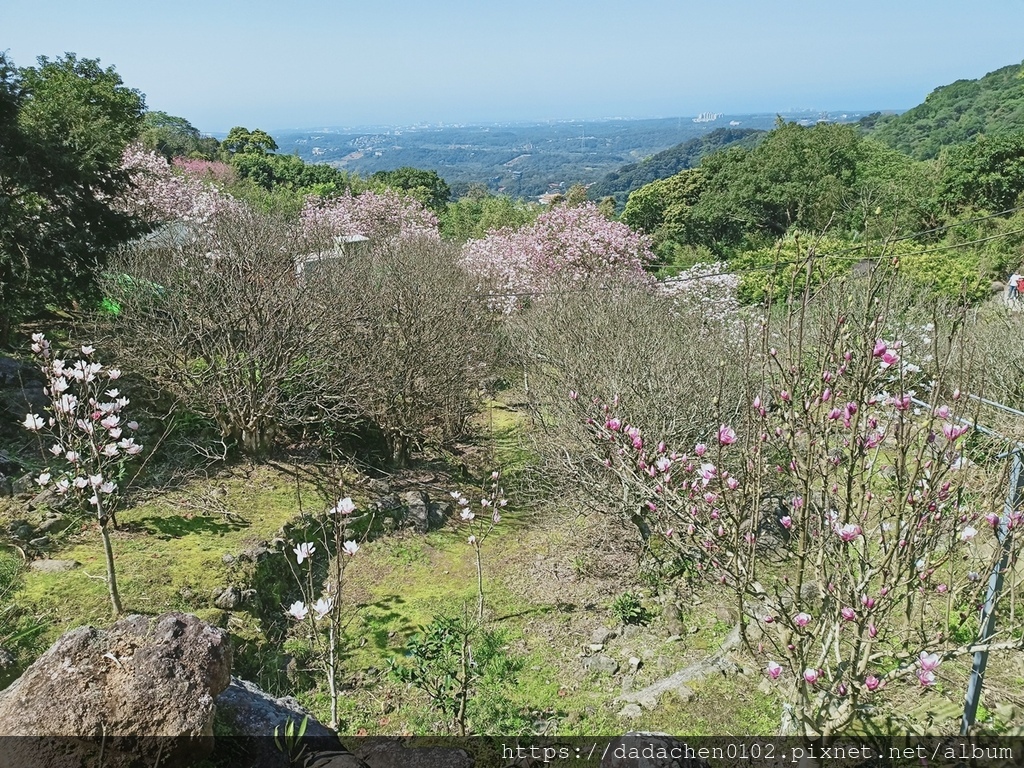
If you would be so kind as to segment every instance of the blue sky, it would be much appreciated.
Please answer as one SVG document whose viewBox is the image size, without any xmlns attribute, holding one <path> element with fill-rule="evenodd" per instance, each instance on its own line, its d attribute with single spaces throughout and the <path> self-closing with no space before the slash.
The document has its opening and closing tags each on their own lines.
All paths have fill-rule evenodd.
<svg viewBox="0 0 1024 768">
<path fill-rule="evenodd" d="M 146 93 L 149 107 L 185 117 L 204 132 L 225 131 L 232 126 L 279 128 L 547 119 L 690 116 L 706 111 L 737 113 L 804 109 L 905 109 L 919 103 L 932 88 L 962 78 L 973 78 L 1024 59 L 1024 0 L 985 0 L 980 3 L 940 0 L 775 0 L 618 0 L 362 0 L 163 0 L 0 0 L 0 45 L 19 66 L 69 50 L 115 67 L 127 84 Z"/>
</svg>

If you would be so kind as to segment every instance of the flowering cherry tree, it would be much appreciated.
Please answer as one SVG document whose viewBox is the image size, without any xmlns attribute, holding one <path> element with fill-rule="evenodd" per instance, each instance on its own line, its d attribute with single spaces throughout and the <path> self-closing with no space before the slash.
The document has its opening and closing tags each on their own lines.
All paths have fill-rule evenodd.
<svg viewBox="0 0 1024 768">
<path fill-rule="evenodd" d="M 1022 648 L 1018 627 L 1011 627 L 1004 638 L 976 640 L 976 623 L 985 580 L 1006 545 L 1018 551 L 1019 544 L 996 533 L 1021 525 L 1020 511 L 1001 512 L 1000 474 L 967 462 L 968 423 L 950 360 L 957 341 L 951 331 L 943 345 L 930 339 L 933 366 L 925 373 L 909 358 L 924 359 L 926 350 L 887 332 L 899 327 L 879 285 L 864 302 L 833 294 L 834 302 L 805 300 L 801 308 L 784 315 L 780 334 L 772 321 L 765 326 L 765 353 L 754 365 L 762 368 L 744 416 L 735 424 L 722 423 L 704 442 L 672 446 L 619 416 L 619 401 L 580 403 L 593 439 L 593 458 L 614 474 L 651 528 L 697 571 L 734 594 L 749 648 L 761 657 L 766 676 L 783 687 L 785 732 L 827 739 L 850 727 L 866 703 L 897 679 L 928 688 L 940 678 L 945 662 L 980 648 Z"/>
<path fill-rule="evenodd" d="M 45 394 L 50 398 L 49 416 L 32 413 L 26 415 L 22 426 L 37 435 L 50 464 L 35 480 L 41 487 L 51 489 L 60 497 L 77 498 L 96 515 L 104 547 L 109 592 L 114 615 L 121 614 L 122 607 L 117 584 L 109 527 L 116 524 L 115 513 L 123 491 L 122 483 L 127 463 L 143 452 L 143 446 L 134 440 L 139 423 L 127 420 L 124 411 L 130 401 L 118 390 L 116 382 L 121 376 L 121 370 L 104 366 L 95 359 L 95 348 L 87 345 L 75 352 L 59 357 L 43 334 L 37 333 L 32 336 L 32 349 L 46 380 Z"/>
<path fill-rule="evenodd" d="M 240 205 L 233 197 L 221 191 L 208 180 L 204 180 L 192 163 L 178 171 L 163 156 L 134 144 L 125 149 L 121 167 L 130 173 L 133 189 L 122 203 L 126 211 L 155 224 L 177 221 L 188 222 L 200 227 L 206 226 L 217 214 Z M 212 178 L 220 178 L 217 166 L 204 167 Z"/>
<path fill-rule="evenodd" d="M 403 196 L 392 190 L 387 189 L 380 192 L 366 191 L 354 196 L 349 192 L 339 196 L 326 198 L 309 196 L 301 213 L 301 219 L 308 232 L 326 232 L 333 236 L 362 235 L 373 241 L 379 241 L 400 238 L 426 237 L 439 238 L 438 220 L 434 214 L 413 198 Z"/>
<path fill-rule="evenodd" d="M 596 277 L 614 280 L 649 281 L 643 267 L 653 259 L 649 238 L 636 232 L 624 224 L 607 219 L 593 203 L 578 206 L 558 206 L 542 214 L 531 224 L 520 229 L 504 228 L 491 233 L 484 239 L 467 241 L 463 253 L 464 262 L 471 271 L 495 286 L 498 291 L 517 294 L 539 292 L 549 289 L 559 281 L 577 281 Z M 509 308 L 517 304 L 514 296 Z"/>
<path fill-rule="evenodd" d="M 318 540 L 295 542 L 291 552 L 296 562 L 288 561 L 302 593 L 302 599 L 293 602 L 286 609 L 287 616 L 305 629 L 327 680 L 331 707 L 331 727 L 337 730 L 341 647 L 344 625 L 342 590 L 347 562 L 361 549 L 355 540 L 348 538 L 352 524 L 363 518 L 354 515 L 357 508 L 351 497 L 344 497 L 317 518 L 310 530 L 319 530 Z M 328 561 L 327 567 L 316 570 L 315 563 L 325 557 Z M 326 580 L 320 581 L 314 573 L 328 572 Z"/>
</svg>

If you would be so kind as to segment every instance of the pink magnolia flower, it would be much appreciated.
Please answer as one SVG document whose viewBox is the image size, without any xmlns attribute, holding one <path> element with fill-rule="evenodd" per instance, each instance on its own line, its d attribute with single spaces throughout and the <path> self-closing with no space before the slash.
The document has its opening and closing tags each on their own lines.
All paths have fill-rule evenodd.
<svg viewBox="0 0 1024 768">
<path fill-rule="evenodd" d="M 780 518 L 780 523 L 785 529 L 790 529 L 792 525 L 792 521 L 791 517 L 787 515 Z"/>
<path fill-rule="evenodd" d="M 841 615 L 844 620 L 849 621 L 854 621 L 856 618 L 856 611 L 851 607 L 848 606 L 841 609 Z"/>
<path fill-rule="evenodd" d="M 860 526 L 854 523 L 849 523 L 836 527 L 836 532 L 844 542 L 849 542 L 861 535 L 862 531 Z"/>
<path fill-rule="evenodd" d="M 804 670 L 803 675 L 803 679 L 810 685 L 814 685 L 818 681 L 819 677 L 819 672 L 815 669 L 809 668 Z"/>
<path fill-rule="evenodd" d="M 946 422 L 948 423 L 943 424 L 942 430 L 944 435 L 949 441 L 954 442 L 967 432 L 970 428 L 966 425 L 956 425 Z"/>
<path fill-rule="evenodd" d="M 766 670 L 767 674 L 774 680 L 777 680 L 780 676 L 783 670 L 781 665 L 774 661 L 769 661 Z"/>
<path fill-rule="evenodd" d="M 932 672 L 941 664 L 941 659 L 939 655 L 935 653 L 929 654 L 925 651 L 920 651 L 919 660 L 921 670 Z"/>
<path fill-rule="evenodd" d="M 793 621 L 796 626 L 801 627 L 805 627 L 809 624 L 812 619 L 810 615 L 804 612 L 800 612 L 793 617 Z"/>
<path fill-rule="evenodd" d="M 928 687 L 934 684 L 936 679 L 934 672 L 929 670 L 919 669 L 917 672 L 918 679 L 922 687 Z"/>
<path fill-rule="evenodd" d="M 869 637 L 874 638 L 878 635 L 878 627 L 874 624 L 869 624 L 868 631 Z"/>
<path fill-rule="evenodd" d="M 881 357 L 888 350 L 886 343 L 881 339 L 877 339 L 874 346 L 872 354 L 875 357 Z"/>
<path fill-rule="evenodd" d="M 696 456 L 700 457 L 704 456 L 707 450 L 707 446 L 703 443 L 699 443 L 695 445 L 694 452 Z"/>
<path fill-rule="evenodd" d="M 884 686 L 884 681 L 873 675 L 869 675 L 864 679 L 865 686 L 869 692 L 874 692 Z"/>
<path fill-rule="evenodd" d="M 616 432 L 620 430 L 621 426 L 621 420 L 617 418 L 612 418 L 607 421 L 605 425 L 609 430 Z"/>
<path fill-rule="evenodd" d="M 989 513 L 985 515 L 986 521 L 993 527 L 999 527 L 1000 519 L 998 515 L 994 513 Z"/>
<path fill-rule="evenodd" d="M 730 427 L 724 424 L 720 426 L 718 433 L 718 439 L 721 445 L 729 445 L 736 442 L 736 432 Z"/>
</svg>

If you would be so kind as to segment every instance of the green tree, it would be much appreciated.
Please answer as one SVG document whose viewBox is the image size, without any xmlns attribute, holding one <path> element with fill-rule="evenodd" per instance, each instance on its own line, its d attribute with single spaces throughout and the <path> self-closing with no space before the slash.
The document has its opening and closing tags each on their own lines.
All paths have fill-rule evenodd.
<svg viewBox="0 0 1024 768">
<path fill-rule="evenodd" d="M 266 132 L 261 129 L 255 129 L 251 131 L 241 126 L 236 126 L 231 129 L 222 143 L 223 148 L 235 155 L 243 155 L 248 154 L 265 155 L 271 152 L 277 152 L 278 146 L 274 139 Z"/>
<path fill-rule="evenodd" d="M 95 277 L 109 250 L 143 232 L 142 223 L 116 208 L 116 201 L 131 188 L 128 174 L 120 167 L 124 147 L 140 133 L 145 98 L 139 91 L 125 87 L 113 68 L 101 68 L 97 60 L 80 59 L 70 52 L 52 61 L 41 56 L 36 67 L 17 69 L 4 55 L 0 55 L 0 294 L 0 344 L 7 343 L 13 324 L 42 310 L 47 303 L 62 305 L 95 298 Z"/>
<path fill-rule="evenodd" d="M 451 197 L 450 187 L 435 171 L 418 169 L 411 167 L 402 167 L 391 171 L 378 171 L 370 176 L 371 181 L 393 189 L 405 192 L 439 215 L 443 213 Z"/>
<path fill-rule="evenodd" d="M 532 222 L 542 210 L 538 205 L 515 200 L 503 195 L 499 196 L 491 195 L 485 190 L 477 189 L 459 200 L 448 204 L 440 219 L 442 237 L 459 242 L 484 238 L 488 232 L 507 227 L 518 228 Z"/>
<path fill-rule="evenodd" d="M 170 161 L 176 157 L 198 157 L 211 160 L 216 159 L 220 143 L 212 137 L 205 137 L 185 118 L 171 115 L 162 111 L 147 111 L 143 118 L 143 127 L 139 138 L 143 146 L 160 154 Z"/>
<path fill-rule="evenodd" d="M 1017 205 L 1024 191 L 1024 130 L 993 136 L 979 135 L 974 141 L 949 148 L 941 157 L 942 172 L 940 197 L 947 211 L 955 212 L 968 207 L 996 212 L 1007 210 Z"/>
</svg>

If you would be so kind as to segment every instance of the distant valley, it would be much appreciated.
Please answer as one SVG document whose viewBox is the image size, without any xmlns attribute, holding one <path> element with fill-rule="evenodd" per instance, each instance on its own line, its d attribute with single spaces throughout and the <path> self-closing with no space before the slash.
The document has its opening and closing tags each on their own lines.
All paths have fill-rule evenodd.
<svg viewBox="0 0 1024 768">
<path fill-rule="evenodd" d="M 819 122 L 856 122 L 871 113 L 862 111 L 824 113 L 803 111 L 775 114 L 723 115 L 707 112 L 695 118 L 575 120 L 481 125 L 429 125 L 361 130 L 356 129 L 282 130 L 273 133 L 281 154 L 296 154 L 306 162 L 323 163 L 367 177 L 375 172 L 407 166 L 436 171 L 451 187 L 456 199 L 473 185 L 486 186 L 490 191 L 523 198 L 567 190 L 572 184 L 597 184 L 603 194 L 625 197 L 606 177 L 657 153 L 723 129 L 770 130 L 778 118 L 807 125 Z"/>
</svg>

